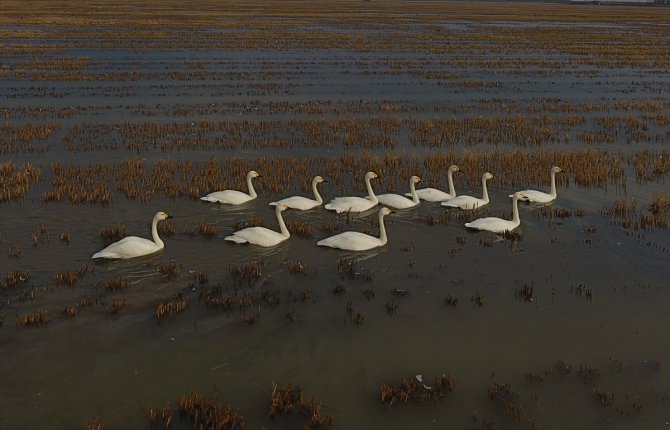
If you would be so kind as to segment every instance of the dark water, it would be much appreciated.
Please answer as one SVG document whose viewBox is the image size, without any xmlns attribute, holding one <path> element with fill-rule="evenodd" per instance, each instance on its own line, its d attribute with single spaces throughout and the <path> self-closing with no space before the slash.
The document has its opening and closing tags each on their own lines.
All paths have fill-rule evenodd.
<svg viewBox="0 0 670 430">
<path fill-rule="evenodd" d="M 29 270 L 29 283 L 2 291 L 4 323 L 0 330 L 0 398 L 3 404 L 0 428 L 81 428 L 100 416 L 105 428 L 147 428 L 146 412 L 189 392 L 218 393 L 220 400 L 237 408 L 247 417 L 247 427 L 297 428 L 298 418 L 267 419 L 272 384 L 299 383 L 307 395 L 319 400 L 338 428 L 482 428 L 493 421 L 501 428 L 666 428 L 670 419 L 667 328 L 670 324 L 669 231 L 628 232 L 607 222 L 600 212 L 622 198 L 637 199 L 645 208 L 656 194 L 668 191 L 665 181 L 638 183 L 630 166 L 625 191 L 560 186 L 554 207 L 584 212 L 584 216 L 560 219 L 553 225 L 527 205 L 521 205 L 521 242 L 510 242 L 492 234 L 467 232 L 454 212 L 448 223 L 428 226 L 422 217 L 445 212 L 439 204 L 429 203 L 387 217 L 388 246 L 361 255 L 316 247 L 315 242 L 327 235 L 321 227 L 337 217 L 321 208 L 306 212 L 284 211 L 285 218 L 304 221 L 314 226 L 314 238 L 296 237 L 269 250 L 223 242 L 233 223 L 257 217 L 276 230 L 274 211 L 266 204 L 280 196 L 267 193 L 244 206 L 232 207 L 159 197 L 147 203 L 130 202 L 119 196 L 110 207 L 41 203 L 41 192 L 48 188 L 50 162 L 84 163 L 137 157 L 132 151 L 68 152 L 59 144 L 60 131 L 49 143 L 52 149 L 44 154 L 13 154 L 2 159 L 43 164 L 46 179 L 21 200 L 1 203 L 2 246 L 19 245 L 23 250 L 17 258 L 1 256 L 3 271 Z M 474 102 L 484 98 L 506 97 L 523 102 L 559 96 L 576 103 L 587 100 L 636 99 L 667 94 L 669 75 L 641 75 L 636 70 L 608 69 L 606 83 L 597 78 L 500 76 L 505 85 L 494 90 L 434 93 L 437 86 L 406 76 L 349 74 L 357 60 L 374 54 L 318 52 L 316 64 L 304 66 L 296 83 L 280 81 L 288 93 L 235 94 L 237 90 L 182 87 L 161 90 L 150 80 L 129 84 L 131 96 L 102 97 L 103 84 L 52 84 L 67 97 L 12 98 L 37 84 L 9 79 L 3 82 L 3 103 L 11 109 L 33 106 L 86 106 L 89 110 L 62 121 L 63 129 L 85 122 L 164 121 L 165 114 L 154 119 L 131 113 L 149 105 L 156 113 L 178 105 L 218 103 L 211 113 L 179 119 L 230 118 L 251 99 L 332 100 L 344 105 L 353 100 L 405 100 L 411 105 Z M 174 214 L 177 231 L 161 253 L 136 260 L 93 263 L 89 256 L 101 249 L 100 228 L 121 221 L 131 234 L 149 238 L 148 222 L 158 209 Z M 291 68 L 301 59 L 297 53 L 220 52 L 209 53 L 165 52 L 136 54 L 92 51 L 75 54 L 91 56 L 112 69 L 125 67 L 123 61 L 146 61 L 144 72 L 196 56 L 202 61 L 232 59 L 232 67 L 249 72 L 263 60 L 263 67 Z M 422 373 L 428 382 L 445 373 L 455 376 L 457 389 L 441 402 L 388 409 L 379 400 L 379 388 Z M 201 301 L 201 291 L 218 285 L 227 292 L 275 292 L 280 299 L 278 307 L 255 306 L 242 312 L 211 309 Z M 503 406 L 490 400 L 487 390 L 495 383 L 510 384 L 525 412 L 521 422 L 505 416 Z M 203 162 L 211 156 L 255 156 L 259 151 L 162 153 L 151 150 L 139 155 L 151 161 L 165 157 Z M 191 305 L 184 313 L 157 323 L 153 303 L 182 292 Z M 252 286 L 234 284 L 229 267 L 263 260 L 262 278 Z M 493 185 L 488 215 L 510 216 L 509 189 Z M 18 328 L 15 317 L 47 308 L 50 320 L 47 328 Z M 73 286 L 54 285 L 54 272 L 88 266 L 88 273 Z M 166 283 L 154 267 L 163 261 L 181 264 L 182 275 Z M 186 233 L 202 219 L 221 228 L 214 239 Z M 346 230 L 370 230 L 374 215 L 340 219 Z M 70 320 L 61 310 L 91 296 L 95 302 Z M 337 273 L 342 258 L 356 258 L 359 277 Z M 130 280 L 127 291 L 106 292 L 104 281 L 119 277 Z M 533 302 L 518 301 L 514 294 L 525 285 L 534 287 Z M 297 260 L 308 266 L 307 275 L 292 275 L 286 261 Z M 113 298 L 125 298 L 126 306 L 114 317 L 107 310 Z M 615 394 L 613 405 L 601 405 L 595 391 Z M 347 303 L 365 318 L 359 328 L 347 311 Z M 338 195 L 334 185 L 322 188 L 325 201 Z M 397 302 L 397 313 L 389 316 L 384 306 L 388 299 Z M 46 229 L 34 247 L 31 236 L 42 223 Z M 573 367 L 565 376 L 555 369 L 559 360 Z M 208 283 L 200 286 L 194 277 L 200 272 L 208 274 Z M 457 189 L 476 195 L 480 193 L 457 181 Z M 319 60 L 337 62 L 337 69 L 318 66 Z M 528 373 L 544 374 L 543 382 L 529 381 Z M 347 286 L 344 295 L 332 294 L 337 283 Z M 631 150 L 619 141 L 607 151 Z M 71 235 L 69 245 L 57 238 L 63 230 Z M 455 307 L 445 305 L 447 295 L 460 299 Z M 478 306 L 470 298 L 483 293 L 484 305 Z M 243 321 L 248 314 L 259 317 L 253 325 Z M 619 87 L 643 91 L 632 96 Z M 21 297 L 34 289 L 34 301 Z M 644 79 L 658 87 L 639 87 Z M 395 149 L 409 153 L 414 150 L 401 145 Z M 576 292 L 589 289 L 592 299 Z M 590 367 L 597 376 L 584 377 Z M 662 142 L 652 148 L 668 149 Z"/>
</svg>

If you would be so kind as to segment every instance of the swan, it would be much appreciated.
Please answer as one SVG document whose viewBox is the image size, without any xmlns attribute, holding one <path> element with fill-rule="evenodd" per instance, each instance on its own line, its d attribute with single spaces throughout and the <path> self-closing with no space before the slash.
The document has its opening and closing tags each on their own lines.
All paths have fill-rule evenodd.
<svg viewBox="0 0 670 430">
<path fill-rule="evenodd" d="M 288 205 L 277 205 L 275 209 L 281 232 L 277 232 L 263 227 L 249 227 L 235 232 L 231 235 L 224 238 L 226 240 L 238 243 L 249 243 L 265 247 L 270 247 L 276 245 L 290 237 L 290 233 L 287 228 L 282 217 L 281 212 L 287 209 Z"/>
<path fill-rule="evenodd" d="M 164 249 L 164 243 L 160 238 L 157 231 L 157 224 L 159 221 L 173 217 L 163 212 L 157 212 L 153 218 L 151 228 L 153 241 L 135 236 L 126 237 L 110 245 L 98 252 L 92 255 L 92 259 L 104 258 L 107 259 L 127 259 L 151 254 Z"/>
<path fill-rule="evenodd" d="M 413 207 L 419 204 L 420 202 L 419 198 L 415 189 L 415 184 L 421 181 L 421 178 L 417 176 L 412 176 L 409 181 L 412 199 L 411 200 L 403 196 L 396 194 L 385 194 L 377 195 L 377 198 L 380 204 L 391 207 L 395 209 L 405 209 Z"/>
<path fill-rule="evenodd" d="M 363 251 L 382 246 L 387 243 L 387 237 L 384 222 L 384 216 L 394 212 L 386 207 L 382 207 L 379 212 L 379 218 L 380 236 L 379 238 L 358 232 L 348 231 L 317 241 L 317 245 L 345 250 L 356 251 Z"/>
<path fill-rule="evenodd" d="M 511 221 L 499 218 L 493 217 L 480 218 L 468 223 L 465 223 L 465 227 L 472 229 L 489 231 L 500 234 L 506 231 L 511 231 L 520 225 L 520 221 L 518 209 L 518 200 L 522 200 L 527 197 L 521 192 L 517 192 L 513 194 L 512 208 L 513 206 L 513 217 Z"/>
<path fill-rule="evenodd" d="M 317 189 L 317 184 L 327 182 L 322 176 L 315 176 L 312 181 L 312 190 L 315 196 L 315 200 L 300 196 L 294 196 L 282 199 L 278 201 L 269 203 L 273 206 L 282 205 L 282 204 L 294 209 L 303 210 L 308 210 L 321 205 L 323 200 Z"/>
<path fill-rule="evenodd" d="M 456 165 L 452 165 L 448 167 L 447 175 L 448 179 L 449 193 L 433 188 L 425 188 L 416 190 L 419 199 L 431 202 L 441 202 L 456 197 L 455 189 L 453 183 L 453 173 L 459 171 L 459 167 Z M 406 193 L 405 196 L 411 196 L 411 193 Z"/>
<path fill-rule="evenodd" d="M 347 212 L 363 212 L 373 207 L 378 204 L 378 200 L 371 187 L 370 180 L 374 178 L 378 178 L 378 175 L 374 172 L 366 172 L 365 181 L 368 193 L 368 198 L 356 197 L 339 197 L 334 199 L 329 203 L 325 205 L 325 209 L 329 210 L 333 210 L 338 213 Z"/>
<path fill-rule="evenodd" d="M 493 178 L 492 174 L 488 172 L 483 174 L 482 179 L 483 197 L 480 199 L 471 196 L 461 195 L 448 200 L 441 203 L 442 206 L 451 207 L 457 207 L 465 210 L 469 210 L 476 209 L 485 205 L 489 203 L 489 200 L 486 182 L 489 179 Z"/>
<path fill-rule="evenodd" d="M 260 177 L 260 174 L 253 170 L 248 172 L 246 179 L 247 185 L 249 190 L 249 194 L 244 193 L 236 190 L 226 190 L 214 192 L 200 198 L 200 200 L 217 203 L 224 203 L 234 205 L 240 205 L 256 198 L 257 194 L 252 184 L 252 179 L 255 178 Z"/>
<path fill-rule="evenodd" d="M 556 173 L 562 172 L 562 169 L 557 166 L 553 166 L 551 169 L 551 186 L 550 193 L 545 193 L 540 191 L 534 190 L 526 190 L 520 191 L 525 197 L 521 199 L 522 201 L 542 203 L 546 203 L 556 199 L 557 198 L 556 185 Z M 509 197 L 513 197 L 513 195 L 509 195 Z"/>
</svg>

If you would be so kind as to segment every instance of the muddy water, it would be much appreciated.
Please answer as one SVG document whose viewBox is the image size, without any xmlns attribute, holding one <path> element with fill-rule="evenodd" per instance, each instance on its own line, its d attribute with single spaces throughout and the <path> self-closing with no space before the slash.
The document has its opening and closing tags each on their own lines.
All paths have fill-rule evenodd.
<svg viewBox="0 0 670 430">
<path fill-rule="evenodd" d="M 454 217 L 447 225 L 427 226 L 419 218 L 419 214 L 439 214 L 443 209 L 435 203 L 388 217 L 389 246 L 363 256 L 357 267 L 373 280 L 352 279 L 338 274 L 338 260 L 349 254 L 315 247 L 316 240 L 325 235 L 318 226 L 335 217 L 322 209 L 301 213 L 285 212 L 287 219 L 303 219 L 316 227 L 315 239 L 295 237 L 269 251 L 222 241 L 234 221 L 260 216 L 272 227 L 277 222 L 264 197 L 236 209 L 196 202 L 163 202 L 106 209 L 48 206 L 27 202 L 7 207 L 6 213 L 26 214 L 20 219 L 3 218 L 4 241 L 26 238 L 40 221 L 49 229 L 49 239 L 7 263 L 18 268 L 29 267 L 37 298 L 24 304 L 14 299 L 4 307 L 6 318 L 1 334 L 3 391 L 8 413 L 3 414 L 3 427 L 40 427 L 47 419 L 56 429 L 82 425 L 99 415 L 112 428 L 145 426 L 143 411 L 193 390 L 218 393 L 221 399 L 242 409 L 251 428 L 267 423 L 268 395 L 272 383 L 296 382 L 322 403 L 341 428 L 438 428 L 470 425 L 475 410 L 479 421 L 513 424 L 486 395 L 493 382 L 508 383 L 520 394 L 527 418 L 544 428 L 579 426 L 618 428 L 662 426 L 668 420 L 667 375 L 663 370 L 670 351 L 662 329 L 668 326 L 667 253 L 646 247 L 604 223 L 596 208 L 606 205 L 612 195 L 561 189 L 558 205 L 570 209 L 586 208 L 585 218 L 565 220 L 553 229 L 526 206 L 521 207 L 523 241 L 513 244 L 486 233 L 469 233 Z M 181 230 L 203 218 L 222 227 L 218 237 L 210 239 L 181 233 L 167 239 L 162 253 L 135 261 L 91 263 L 89 256 L 101 247 L 96 230 L 114 220 L 124 220 L 132 234 L 147 235 L 147 219 L 158 209 L 170 210 Z M 228 266 L 264 258 L 263 279 L 252 288 L 281 290 L 282 304 L 276 309 L 260 309 L 257 323 L 247 326 L 241 314 L 207 309 L 198 299 L 203 286 L 192 286 L 195 271 L 209 274 L 209 285 L 231 285 Z M 456 390 L 439 404 L 388 411 L 378 401 L 379 387 L 422 372 L 428 380 L 447 372 L 456 377 Z M 73 321 L 59 315 L 58 308 L 75 303 L 82 295 L 104 296 L 103 280 L 119 276 L 132 280 L 129 290 L 112 296 L 125 297 L 128 304 L 115 319 L 107 314 L 102 302 L 82 311 Z M 183 292 L 191 303 L 186 313 L 158 325 L 151 309 L 154 300 Z M 53 316 L 48 328 L 20 329 L 13 327 L 13 314 L 46 307 Z M 70 270 L 88 264 L 90 273 L 74 287 L 50 286 L 49 277 L 57 270 Z M 163 282 L 152 266 L 168 260 L 184 266 L 179 280 Z M 594 399 L 594 389 L 615 393 L 615 405 L 623 409 L 623 416 Z M 493 191 L 490 213 L 499 214 L 509 204 L 504 191 Z M 515 299 L 515 291 L 532 282 L 535 300 L 528 304 Z M 308 275 L 290 275 L 284 261 L 299 260 L 309 268 Z M 580 365 L 596 368 L 599 376 L 591 383 L 582 382 L 577 371 Z M 366 318 L 358 328 L 346 311 L 347 301 Z M 581 283 L 592 290 L 592 302 L 570 291 Z M 560 359 L 573 366 L 571 374 L 559 375 L 553 368 Z M 387 316 L 384 303 L 391 297 L 398 302 L 397 314 Z M 65 246 L 55 237 L 62 228 L 70 231 L 71 243 Z M 525 374 L 549 372 L 541 384 L 528 381 Z M 346 293 L 336 297 L 331 291 L 338 281 L 346 285 Z M 484 294 L 484 306 L 476 306 L 469 298 L 476 293 Z M 643 414 L 632 410 L 635 395 L 643 402 Z M 460 299 L 455 308 L 444 305 L 447 294 Z M 667 244 L 667 233 L 650 235 L 655 241 Z M 365 226 L 360 218 L 345 227 L 358 230 Z M 305 303 L 298 296 L 309 289 L 313 297 Z M 584 228 L 595 224 L 598 233 L 585 235 Z M 363 291 L 374 289 L 374 299 L 367 300 Z M 408 290 L 405 296 L 393 296 L 394 289 Z M 456 235 L 466 238 L 463 247 L 455 242 Z M 478 243 L 493 238 L 492 247 Z M 289 419 L 286 429 L 297 425 Z"/>
<path fill-rule="evenodd" d="M 321 226 L 337 218 L 322 208 L 307 212 L 286 211 L 284 217 L 311 223 L 315 237 L 296 237 L 270 250 L 224 242 L 234 223 L 258 217 L 276 229 L 274 212 L 267 203 L 281 196 L 264 194 L 246 206 L 230 207 L 160 197 L 142 205 L 117 196 L 111 207 L 41 203 L 50 175 L 22 200 L 1 203 L 0 224 L 3 249 L 14 243 L 23 249 L 17 259 L 2 255 L 2 273 L 20 269 L 30 272 L 30 282 L 3 292 L 4 325 L 0 328 L 0 428 L 82 428 L 99 416 L 106 428 L 147 428 L 146 412 L 191 391 L 214 394 L 246 415 L 248 428 L 299 428 L 298 418 L 267 419 L 272 384 L 299 383 L 307 395 L 319 400 L 338 428 L 483 428 L 487 422 L 502 428 L 665 428 L 670 420 L 670 347 L 666 334 L 670 321 L 669 231 L 629 232 L 609 224 L 600 212 L 618 199 L 633 198 L 647 206 L 654 195 L 667 190 L 667 182 L 637 183 L 629 166 L 626 188 L 603 190 L 561 186 L 555 206 L 585 214 L 550 223 L 524 204 L 521 209 L 523 240 L 513 243 L 491 234 L 467 232 L 455 212 L 448 223 L 429 227 L 422 217 L 443 214 L 444 208 L 431 202 L 387 217 L 389 245 L 361 255 L 316 247 L 316 241 L 326 236 Z M 46 173 L 51 162 L 79 164 L 135 158 L 137 153 L 120 150 L 69 153 L 59 141 L 66 128 L 85 122 L 168 121 L 172 107 L 216 104 L 208 114 L 181 120 L 224 119 L 255 115 L 254 121 L 283 116 L 240 110 L 252 99 L 287 101 L 332 100 L 343 105 L 390 99 L 428 107 L 419 116 L 436 116 L 431 107 L 505 97 L 531 104 L 538 98 L 563 97 L 574 103 L 604 99 L 635 100 L 668 93 L 669 76 L 608 69 L 595 77 L 491 75 L 474 72 L 469 77 L 504 82 L 498 88 L 447 89 L 408 75 L 367 75 L 352 64 L 375 57 L 372 53 L 317 52 L 308 67 L 298 52 L 173 52 L 124 57 L 133 61 L 146 61 L 144 72 L 169 68 L 187 59 L 210 61 L 227 59 L 231 71 L 248 71 L 260 67 L 284 71 L 303 63 L 300 79 L 276 79 L 286 91 L 250 91 L 170 81 L 159 84 L 150 80 L 102 88 L 96 84 L 60 83 L 56 89 L 67 96 L 18 97 L 34 90 L 31 81 L 7 79 L 3 84 L 4 100 L 11 108 L 76 105 L 90 108 L 62 121 L 64 131 L 56 133 L 46 154 L 13 154 L 6 159 L 41 163 Z M 99 228 L 119 222 L 127 226 L 130 235 L 149 236 L 148 222 L 158 209 L 174 215 L 178 234 L 164 238 L 167 248 L 155 255 L 131 261 L 93 263 L 89 257 L 103 247 Z M 428 383 L 445 372 L 456 377 L 456 390 L 438 403 L 387 409 L 379 400 L 379 388 L 422 373 Z M 214 286 L 236 293 L 271 291 L 280 297 L 278 307 L 261 306 L 232 312 L 208 308 L 200 294 Z M 204 161 L 212 157 L 256 157 L 262 150 L 145 152 L 140 157 Z M 488 390 L 494 383 L 507 384 L 517 393 L 525 415 L 521 422 L 505 416 L 503 406 L 489 399 Z M 153 303 L 179 293 L 189 300 L 189 309 L 175 318 L 157 322 Z M 234 284 L 228 268 L 262 259 L 262 279 L 252 286 Z M 509 190 L 491 182 L 491 204 L 481 215 L 510 216 Z M 43 308 L 49 311 L 48 328 L 18 328 L 14 318 Z M 54 272 L 88 266 L 87 274 L 73 286 L 54 285 Z M 112 69 L 129 67 L 114 52 L 82 51 Z M 374 230 L 373 215 L 339 219 L 346 230 Z M 202 219 L 221 229 L 214 239 L 187 233 Z M 155 266 L 169 261 L 183 267 L 177 280 L 164 281 Z M 61 310 L 91 296 L 95 303 L 68 319 Z M 621 140 L 605 150 L 629 152 L 644 146 L 667 149 L 667 145 L 643 142 L 631 149 Z M 359 276 L 338 273 L 338 263 L 344 258 L 355 258 Z M 127 291 L 106 292 L 105 281 L 119 277 L 130 280 Z M 533 302 L 518 301 L 514 293 L 525 285 L 534 287 Z M 273 150 L 270 155 L 307 156 L 319 149 Z M 286 267 L 289 259 L 307 265 L 307 275 L 292 275 Z M 114 298 L 125 298 L 126 306 L 115 316 L 107 311 Z M 595 391 L 614 394 L 614 405 L 601 405 Z M 325 200 L 339 195 L 333 184 L 322 187 Z M 389 299 L 397 302 L 397 313 L 389 316 L 384 305 Z M 409 148 L 402 138 L 398 150 L 408 154 L 426 150 Z M 41 223 L 46 230 L 33 246 L 32 235 Z M 478 196 L 480 189 L 470 190 L 457 178 L 457 189 Z M 346 309 L 350 301 L 353 315 L 365 316 L 359 327 Z M 563 376 L 555 365 L 561 360 L 572 368 Z M 196 284 L 196 273 L 207 273 L 208 284 Z M 338 282 L 347 286 L 344 295 L 332 294 Z M 482 307 L 470 300 L 478 292 L 485 298 Z M 448 295 L 459 299 L 455 308 L 444 304 Z M 69 245 L 58 239 L 62 230 L 70 233 Z M 529 380 L 528 373 L 542 375 L 542 383 Z M 253 325 L 243 321 L 250 314 L 259 318 Z M 338 148 L 322 150 L 337 157 L 342 151 Z M 337 67 L 318 66 L 319 61 L 332 61 Z M 153 115 L 141 115 L 146 103 Z"/>
</svg>

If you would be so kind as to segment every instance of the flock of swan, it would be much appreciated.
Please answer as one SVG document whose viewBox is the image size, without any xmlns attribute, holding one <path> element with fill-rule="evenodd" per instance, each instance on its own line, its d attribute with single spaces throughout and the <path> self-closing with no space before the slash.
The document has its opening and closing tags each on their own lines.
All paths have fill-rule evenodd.
<svg viewBox="0 0 670 430">
<path fill-rule="evenodd" d="M 453 180 L 453 173 L 459 171 L 458 166 L 452 165 L 447 170 L 449 193 L 433 188 L 416 189 L 416 184 L 422 180 L 419 176 L 412 176 L 409 181 L 410 191 L 404 196 L 392 193 L 376 195 L 371 187 L 371 180 L 379 176 L 373 172 L 367 172 L 364 178 L 368 194 L 364 197 L 337 197 L 325 205 L 325 209 L 339 213 L 348 212 L 356 213 L 366 211 L 380 204 L 383 206 L 378 213 L 380 232 L 379 237 L 353 231 L 346 231 L 318 241 L 316 245 L 352 251 L 364 251 L 385 245 L 388 241 L 383 217 L 393 212 L 390 208 L 402 210 L 417 206 L 421 200 L 432 202 L 440 202 L 442 206 L 467 210 L 477 209 L 489 203 L 487 181 L 494 176 L 487 171 L 482 177 L 482 198 L 465 195 L 456 195 Z M 315 199 L 299 196 L 292 196 L 270 203 L 275 209 L 280 231 L 276 231 L 263 227 L 248 227 L 235 232 L 224 239 L 240 244 L 247 243 L 265 247 L 274 246 L 288 239 L 290 234 L 283 220 L 282 213 L 285 209 L 309 210 L 322 205 L 323 200 L 317 188 L 318 184 L 326 182 L 322 176 L 315 176 L 311 184 Z M 520 225 L 518 206 L 518 200 L 530 202 L 547 203 L 556 199 L 556 174 L 562 171 L 555 165 L 551 170 L 551 186 L 549 193 L 535 190 L 524 190 L 511 194 L 513 212 L 512 221 L 494 217 L 479 218 L 464 225 L 470 229 L 490 231 L 498 234 L 515 229 Z M 157 223 L 172 217 L 164 212 L 158 212 L 153 219 L 151 227 L 153 241 L 135 236 L 129 236 L 108 246 L 91 257 L 95 259 L 127 259 L 151 254 L 164 248 L 164 244 L 157 233 Z M 216 191 L 200 198 L 204 201 L 234 205 L 239 205 L 250 201 L 258 197 L 251 180 L 260 176 L 257 172 L 252 170 L 246 176 L 248 193 L 235 190 Z"/>
</svg>

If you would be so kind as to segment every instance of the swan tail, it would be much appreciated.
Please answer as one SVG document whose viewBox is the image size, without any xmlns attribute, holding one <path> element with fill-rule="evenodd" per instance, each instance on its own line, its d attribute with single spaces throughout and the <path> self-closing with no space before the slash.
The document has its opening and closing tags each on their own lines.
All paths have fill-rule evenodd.
<svg viewBox="0 0 670 430">
<path fill-rule="evenodd" d="M 231 241 L 241 244 L 243 243 L 247 243 L 247 240 L 240 237 L 233 235 L 232 235 L 225 237 L 224 240 Z"/>
<path fill-rule="evenodd" d="M 209 196 L 204 196 L 199 199 L 201 200 L 215 203 L 220 202 L 217 199 Z"/>
<path fill-rule="evenodd" d="M 270 202 L 269 205 L 272 206 L 277 206 L 278 203 L 276 202 Z"/>
</svg>

